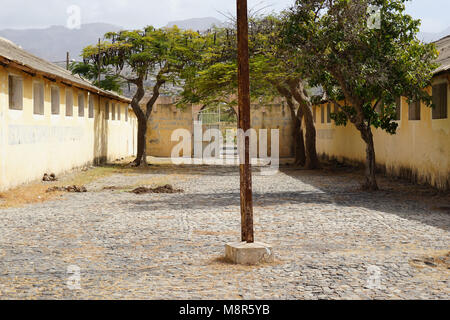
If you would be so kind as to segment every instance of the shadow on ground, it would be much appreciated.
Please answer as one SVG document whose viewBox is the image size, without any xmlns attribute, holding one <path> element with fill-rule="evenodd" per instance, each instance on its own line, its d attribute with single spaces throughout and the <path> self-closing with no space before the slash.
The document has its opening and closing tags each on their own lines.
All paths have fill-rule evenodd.
<svg viewBox="0 0 450 320">
<path fill-rule="evenodd" d="M 367 192 L 361 190 L 360 183 L 363 179 L 361 170 L 346 167 L 340 168 L 333 168 L 327 167 L 322 170 L 311 171 L 295 169 L 291 167 L 283 167 L 280 171 L 290 177 L 314 187 L 316 191 L 289 191 L 289 185 L 286 186 L 286 191 L 268 192 L 254 192 L 254 206 L 259 207 L 273 206 L 287 204 L 333 204 L 343 207 L 360 207 L 372 210 L 396 215 L 403 219 L 411 220 L 448 231 L 450 227 L 450 192 L 442 192 L 427 186 L 421 186 L 398 180 L 393 180 L 382 176 L 378 177 L 381 190 L 377 192 Z M 126 203 L 131 211 L 152 210 L 160 210 L 165 207 L 174 210 L 181 210 L 187 207 L 194 209 L 211 208 L 218 208 L 226 206 L 240 206 L 240 194 L 236 192 L 225 193 L 224 192 L 210 193 L 179 194 L 160 199 L 148 200 L 144 197 L 138 201 L 133 200 Z M 175 173 L 185 175 L 211 175 L 221 177 L 239 176 L 239 167 L 225 166 L 214 166 L 180 165 L 174 169 L 174 165 L 153 165 L 148 168 L 138 169 L 140 173 L 157 174 L 168 174 Z M 254 175 L 259 174 L 261 168 L 254 168 Z M 270 185 L 270 178 L 266 181 Z"/>
</svg>

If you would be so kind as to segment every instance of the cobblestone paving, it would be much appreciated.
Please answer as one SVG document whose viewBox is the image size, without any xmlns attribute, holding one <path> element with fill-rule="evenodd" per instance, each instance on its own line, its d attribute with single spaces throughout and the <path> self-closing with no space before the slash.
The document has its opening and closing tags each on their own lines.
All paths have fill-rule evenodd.
<svg viewBox="0 0 450 320">
<path fill-rule="evenodd" d="M 109 176 L 87 186 L 90 192 L 83 194 L 69 194 L 60 200 L 0 211 L 0 299 L 22 298 L 31 299 L 319 299 L 450 299 L 449 259 L 440 264 L 431 263 L 426 258 L 445 257 L 450 250 L 450 220 L 448 195 L 437 194 L 429 189 L 380 179 L 384 191 L 373 193 L 360 192 L 358 188 L 358 176 L 350 173 L 311 172 L 286 169 L 274 176 L 262 176 L 256 173 L 254 179 L 256 240 L 272 244 L 276 251 L 276 263 L 255 267 L 229 265 L 221 260 L 225 243 L 239 240 L 239 177 L 237 168 L 217 167 L 155 166 L 145 174 Z M 158 194 L 136 195 L 126 191 L 132 186 L 149 184 L 167 182 L 186 191 L 181 194 Z M 109 186 L 116 186 L 123 190 L 102 190 Z M 80 282 L 72 271 L 80 270 Z"/>
</svg>

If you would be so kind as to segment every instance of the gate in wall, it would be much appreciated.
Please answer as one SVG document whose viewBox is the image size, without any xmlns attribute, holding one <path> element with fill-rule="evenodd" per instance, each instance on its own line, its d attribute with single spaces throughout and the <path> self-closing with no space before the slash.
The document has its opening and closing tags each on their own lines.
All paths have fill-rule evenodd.
<svg viewBox="0 0 450 320">
<path fill-rule="evenodd" d="M 205 107 L 199 114 L 199 120 L 202 124 L 202 129 L 203 135 L 207 130 L 216 129 L 220 131 L 222 138 L 220 142 L 221 158 L 227 158 L 231 157 L 235 158 L 238 156 L 237 147 L 237 139 L 227 139 L 227 134 L 236 136 L 237 128 L 237 116 L 233 108 L 224 106 Z M 211 142 L 203 142 L 203 152 L 210 143 Z M 217 155 L 213 154 L 214 158 Z"/>
</svg>

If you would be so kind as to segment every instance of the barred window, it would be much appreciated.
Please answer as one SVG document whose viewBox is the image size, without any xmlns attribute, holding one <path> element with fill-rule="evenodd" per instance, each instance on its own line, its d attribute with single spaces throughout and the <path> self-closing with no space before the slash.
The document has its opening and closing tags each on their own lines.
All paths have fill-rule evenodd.
<svg viewBox="0 0 450 320">
<path fill-rule="evenodd" d="M 37 82 L 33 84 L 33 113 L 37 115 L 44 115 L 44 85 L 45 84 Z"/>
<path fill-rule="evenodd" d="M 409 104 L 409 120 L 420 120 L 421 118 L 421 105 L 420 101 L 414 101 Z"/>
<path fill-rule="evenodd" d="M 117 112 L 118 110 L 117 115 L 117 120 L 119 120 L 120 122 L 121 118 L 121 108 L 120 103 L 117 107 Z"/>
<path fill-rule="evenodd" d="M 23 80 L 22 78 L 17 76 L 9 75 L 8 79 L 9 85 L 8 91 L 9 99 L 9 109 L 16 110 L 23 110 Z"/>
<path fill-rule="evenodd" d="M 91 94 L 89 94 L 89 98 L 88 113 L 88 117 L 90 118 L 94 118 L 94 96 Z"/>
<path fill-rule="evenodd" d="M 66 89 L 66 116 L 71 117 L 73 116 L 73 93 L 71 89 Z"/>
<path fill-rule="evenodd" d="M 434 107 L 432 113 L 432 118 L 435 119 L 443 119 L 447 118 L 447 109 L 448 105 L 447 96 L 447 85 L 448 84 L 444 83 L 442 84 L 434 85 L 432 88 L 433 101 Z"/>
<path fill-rule="evenodd" d="M 125 110 L 125 122 L 128 122 L 128 108 L 126 105 Z"/>
<path fill-rule="evenodd" d="M 79 93 L 78 96 L 78 116 L 80 117 L 84 117 L 85 101 L 85 97 L 84 93 Z"/>
<path fill-rule="evenodd" d="M 59 115 L 60 111 L 60 91 L 59 87 L 51 87 L 51 113 L 54 115 Z"/>
<path fill-rule="evenodd" d="M 112 116 L 112 120 L 115 120 L 116 118 L 115 103 L 112 103 L 111 112 Z"/>
</svg>

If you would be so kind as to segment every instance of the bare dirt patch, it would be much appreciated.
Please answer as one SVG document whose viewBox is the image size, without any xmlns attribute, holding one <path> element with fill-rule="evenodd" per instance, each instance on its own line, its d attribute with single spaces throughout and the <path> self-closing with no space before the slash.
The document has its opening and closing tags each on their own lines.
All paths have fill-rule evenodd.
<svg viewBox="0 0 450 320">
<path fill-rule="evenodd" d="M 438 268 L 442 268 L 450 270 L 450 252 L 445 253 L 447 254 L 437 255 L 438 256 L 425 257 L 418 259 L 414 259 L 409 263 L 415 267 L 420 269 L 426 267 Z"/>
<path fill-rule="evenodd" d="M 81 186 L 86 185 L 101 178 L 109 176 L 117 173 L 128 172 L 120 166 L 106 166 L 93 168 L 86 171 L 74 172 L 69 173 L 61 178 L 59 183 L 55 181 L 58 180 L 55 175 L 56 180 L 51 182 L 52 175 L 47 175 L 49 181 L 43 181 L 35 182 L 10 189 L 0 193 L 0 209 L 21 207 L 29 204 L 40 203 L 57 199 L 60 199 L 67 190 L 53 190 L 52 192 L 48 192 L 49 188 L 65 188 L 65 186 Z"/>
<path fill-rule="evenodd" d="M 49 185 L 33 184 L 29 185 L 22 186 L 0 193 L 0 208 L 10 208 L 21 207 L 25 205 L 36 203 L 40 203 L 55 199 L 61 196 L 61 192 L 47 193 L 46 191 Z"/>
<path fill-rule="evenodd" d="M 114 191 L 121 190 L 121 188 L 116 186 L 107 186 L 105 187 L 101 190 L 108 191 Z"/>
<path fill-rule="evenodd" d="M 166 194 L 183 193 L 184 191 L 180 189 L 174 189 L 172 185 L 166 185 L 164 186 L 160 186 L 155 188 L 139 187 L 131 191 L 132 193 L 137 194 L 153 194 L 151 193 L 158 194 Z"/>
<path fill-rule="evenodd" d="M 83 193 L 87 192 L 87 191 L 86 187 L 73 185 L 73 186 L 60 187 L 56 186 L 49 188 L 48 188 L 46 192 L 48 193 L 55 192 L 60 192 L 79 193 Z"/>
</svg>

